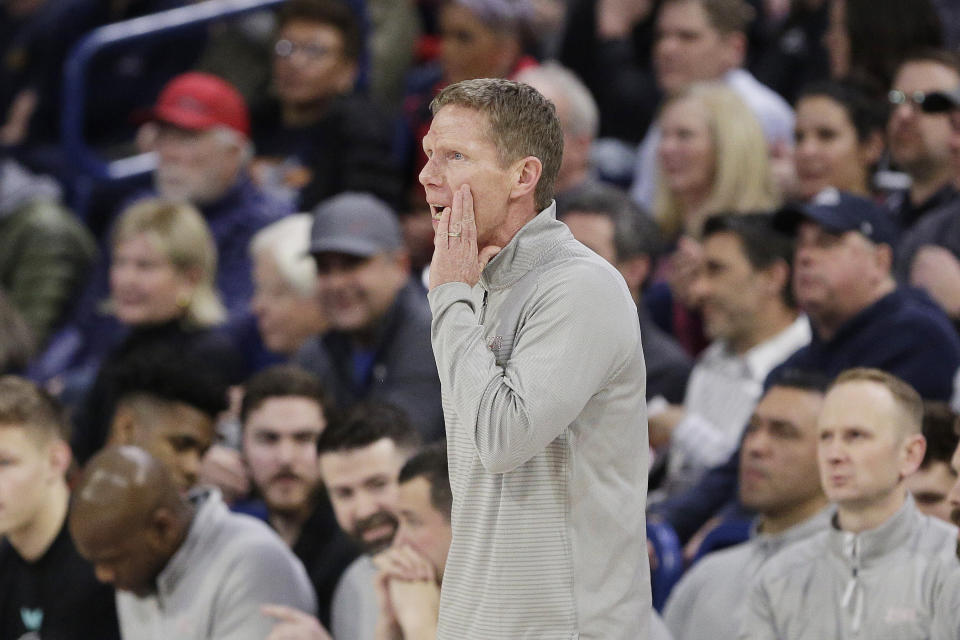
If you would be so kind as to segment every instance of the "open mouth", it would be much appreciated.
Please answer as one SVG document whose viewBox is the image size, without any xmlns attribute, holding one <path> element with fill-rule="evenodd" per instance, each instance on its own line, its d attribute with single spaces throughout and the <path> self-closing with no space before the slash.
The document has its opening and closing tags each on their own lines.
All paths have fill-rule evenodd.
<svg viewBox="0 0 960 640">
<path fill-rule="evenodd" d="M 443 212 L 446 207 L 444 205 L 430 204 L 431 216 L 433 220 L 439 220 Z"/>
</svg>

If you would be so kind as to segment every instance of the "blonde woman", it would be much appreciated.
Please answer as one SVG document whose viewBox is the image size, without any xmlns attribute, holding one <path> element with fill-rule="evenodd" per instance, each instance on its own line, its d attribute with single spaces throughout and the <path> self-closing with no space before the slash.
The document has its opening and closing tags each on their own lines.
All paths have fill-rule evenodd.
<svg viewBox="0 0 960 640">
<path fill-rule="evenodd" d="M 676 338 L 693 354 L 706 345 L 696 318 L 690 315 L 692 303 L 688 291 L 702 264 L 700 237 L 703 222 L 713 214 L 771 211 L 781 203 L 769 156 L 769 150 L 760 125 L 753 113 L 735 92 L 721 84 L 698 83 L 668 99 L 660 115 L 661 137 L 657 152 L 659 169 L 657 190 L 653 213 L 665 236 L 676 243 L 676 248 L 660 271 L 659 277 L 669 283 L 669 298 L 660 286 L 650 293 L 653 306 L 672 305 L 673 331 Z"/>
<path fill-rule="evenodd" d="M 780 203 L 768 155 L 768 147 L 759 123 L 752 112 L 734 91 L 720 84 L 696 84 L 667 100 L 660 118 L 662 134 L 658 149 L 659 179 L 654 208 L 655 217 L 667 236 L 676 238 L 682 233 L 698 239 L 704 220 L 712 214 L 769 211 Z"/>
<path fill-rule="evenodd" d="M 68 390 L 80 407 L 75 420 L 74 446 L 77 457 L 82 461 L 102 446 L 113 415 L 114 404 L 112 370 L 134 351 L 167 345 L 208 365 L 212 373 L 230 381 L 243 375 L 241 360 L 231 341 L 218 330 L 227 316 L 215 287 L 217 256 L 213 237 L 202 215 L 190 205 L 152 198 L 137 202 L 121 213 L 110 236 L 109 299 L 101 306 L 100 313 L 77 332 L 83 344 L 67 377 Z"/>
</svg>

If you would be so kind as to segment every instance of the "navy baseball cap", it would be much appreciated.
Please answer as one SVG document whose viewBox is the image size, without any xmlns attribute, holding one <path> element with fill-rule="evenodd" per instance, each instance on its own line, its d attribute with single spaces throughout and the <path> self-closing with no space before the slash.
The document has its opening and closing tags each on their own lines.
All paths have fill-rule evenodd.
<svg viewBox="0 0 960 640">
<path fill-rule="evenodd" d="M 321 202 L 314 210 L 309 253 L 313 255 L 326 252 L 337 253 L 361 257 L 367 257 L 399 249 L 403 246 L 401 229 L 395 213 L 387 204 L 370 194 L 353 192 L 346 192 Z"/>
<path fill-rule="evenodd" d="M 839 234 L 849 231 L 857 231 L 874 243 L 895 246 L 897 238 L 897 230 L 891 214 L 886 210 L 868 199 L 832 188 L 826 188 L 806 203 L 785 205 L 774 214 L 773 224 L 776 229 L 794 235 L 801 222 L 805 220 L 813 221 L 830 232 Z"/>
</svg>

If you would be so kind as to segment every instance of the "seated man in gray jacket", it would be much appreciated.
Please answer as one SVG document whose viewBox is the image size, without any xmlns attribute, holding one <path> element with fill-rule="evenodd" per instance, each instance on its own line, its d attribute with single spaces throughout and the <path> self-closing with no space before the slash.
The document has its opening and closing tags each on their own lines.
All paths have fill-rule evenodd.
<svg viewBox="0 0 960 640">
<path fill-rule="evenodd" d="M 828 638 L 869 638 L 873 640 L 957 639 L 960 635 L 960 568 L 954 556 L 957 528 L 920 513 L 905 487 L 904 478 L 918 469 L 926 444 L 921 432 L 922 402 L 915 390 L 897 377 L 875 369 L 858 368 L 843 372 L 828 390 L 818 422 L 818 455 L 820 478 L 826 495 L 838 508 L 828 530 L 789 547 L 768 562 L 753 583 L 740 633 L 740 639 L 817 640 Z"/>
<path fill-rule="evenodd" d="M 828 379 L 817 374 L 792 370 L 784 373 L 760 400 L 746 428 L 740 451 L 739 480 L 739 497 L 742 504 L 758 513 L 748 542 L 706 556 L 688 571 L 672 592 L 664 610 L 664 618 L 676 640 L 736 640 L 746 598 L 746 588 L 768 560 L 784 547 L 826 529 L 830 512 L 818 478 L 817 463 L 817 423 Z"/>
<path fill-rule="evenodd" d="M 271 632 L 274 620 L 260 611 L 263 605 L 273 602 L 314 614 L 315 598 L 303 565 L 266 524 L 248 516 L 228 512 L 216 489 L 193 493 L 191 500 L 182 496 L 168 469 L 142 449 L 127 446 L 106 449 L 91 460 L 75 495 L 68 524 L 79 554 L 94 565 L 96 578 L 115 587 L 121 633 L 125 640 L 216 640 L 263 640 Z"/>
</svg>

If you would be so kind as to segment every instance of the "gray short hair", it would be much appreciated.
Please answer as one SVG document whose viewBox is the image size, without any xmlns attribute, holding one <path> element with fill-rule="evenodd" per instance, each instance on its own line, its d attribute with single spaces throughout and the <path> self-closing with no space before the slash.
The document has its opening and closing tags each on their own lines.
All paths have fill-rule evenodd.
<svg viewBox="0 0 960 640">
<path fill-rule="evenodd" d="M 316 290 L 316 265 L 309 253 L 310 232 L 313 219 L 312 214 L 298 213 L 283 218 L 265 227 L 255 234 L 250 243 L 250 254 L 254 257 L 259 254 L 268 253 L 274 258 L 279 272 L 284 281 L 303 298 L 313 297 Z"/>
<path fill-rule="evenodd" d="M 541 65 L 526 69 L 517 75 L 517 80 L 531 85 L 535 88 L 546 85 L 552 88 L 556 94 L 561 95 L 569 107 L 569 122 L 561 123 L 574 135 L 587 135 L 595 139 L 599 129 L 599 112 L 597 104 L 589 89 L 571 70 L 554 61 L 548 61 Z"/>
<path fill-rule="evenodd" d="M 606 216 L 614 223 L 614 243 L 617 261 L 622 261 L 642 255 L 648 256 L 653 264 L 662 253 L 664 244 L 658 225 L 643 209 L 619 189 L 602 183 L 589 184 L 558 204 L 558 217 L 562 218 L 570 212 L 582 212 Z"/>
</svg>

